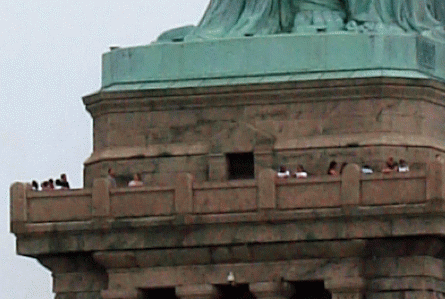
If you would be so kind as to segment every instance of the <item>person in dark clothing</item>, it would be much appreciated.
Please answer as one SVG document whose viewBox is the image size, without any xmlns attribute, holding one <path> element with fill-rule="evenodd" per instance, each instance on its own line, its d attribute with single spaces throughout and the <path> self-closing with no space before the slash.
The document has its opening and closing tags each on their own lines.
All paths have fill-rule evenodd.
<svg viewBox="0 0 445 299">
<path fill-rule="evenodd" d="M 337 162 L 335 161 L 331 161 L 329 165 L 329 167 L 327 173 L 328 175 L 332 175 L 334 176 L 338 175 L 337 168 Z"/>
<path fill-rule="evenodd" d="M 54 181 L 51 177 L 48 181 L 48 184 L 49 190 L 54 190 L 55 188 Z"/>
<path fill-rule="evenodd" d="M 60 189 L 70 189 L 69 183 L 68 183 L 66 174 L 61 174 L 60 179 L 57 179 L 56 181 L 56 185 L 60 187 L 62 188 Z"/>
<path fill-rule="evenodd" d="M 385 166 L 382 171 L 383 173 L 387 173 L 396 172 L 398 171 L 398 166 L 396 162 L 395 162 L 393 157 L 389 156 L 387 160 Z"/>
</svg>

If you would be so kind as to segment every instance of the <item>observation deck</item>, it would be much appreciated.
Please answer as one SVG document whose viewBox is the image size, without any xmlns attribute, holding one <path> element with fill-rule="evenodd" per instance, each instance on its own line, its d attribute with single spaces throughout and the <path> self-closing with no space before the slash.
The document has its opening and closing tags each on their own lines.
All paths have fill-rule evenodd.
<svg viewBox="0 0 445 299">
<path fill-rule="evenodd" d="M 342 176 L 316 176 L 305 179 L 277 179 L 274 170 L 262 170 L 256 180 L 217 182 L 195 182 L 191 174 L 179 174 L 170 186 L 109 189 L 107 179 L 95 179 L 92 189 L 38 192 L 27 190 L 24 183 L 16 183 L 11 186 L 11 230 L 17 237 L 17 250 L 19 254 L 34 257 L 54 272 L 54 291 L 59 294 L 75 293 L 86 298 L 148 298 L 151 290 L 173 290 L 177 297 L 196 298 L 214 298 L 215 286 L 227 284 L 227 273 L 233 273 L 237 284 L 247 284 L 251 292 L 258 298 L 264 298 L 262 291 L 275 292 L 274 298 L 285 298 L 276 281 L 321 280 L 335 298 L 347 294 L 359 299 L 364 292 L 378 294 L 396 288 L 400 292 L 406 292 L 406 284 L 417 279 L 416 284 L 408 287 L 414 293 L 422 291 L 421 282 L 434 284 L 435 291 L 445 292 L 445 286 L 439 282 L 445 280 L 441 255 L 445 244 L 442 240 L 445 233 L 445 167 L 443 162 L 435 161 L 427 165 L 427 169 L 405 173 L 363 175 L 356 164 L 348 164 Z M 390 277 L 395 285 L 384 284 L 383 277 Z"/>
</svg>

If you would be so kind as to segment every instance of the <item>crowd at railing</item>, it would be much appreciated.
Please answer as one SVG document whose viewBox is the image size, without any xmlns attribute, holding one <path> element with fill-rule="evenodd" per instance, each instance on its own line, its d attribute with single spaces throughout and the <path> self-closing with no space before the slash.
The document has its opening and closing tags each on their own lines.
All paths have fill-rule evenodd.
<svg viewBox="0 0 445 299">
<path fill-rule="evenodd" d="M 66 174 L 61 174 L 59 179 L 54 180 L 51 178 L 41 183 L 39 188 L 39 184 L 35 180 L 27 184 L 27 189 L 35 191 L 68 190 L 70 187 Z M 280 165 L 275 176 L 280 179 L 293 178 L 301 179 L 308 178 L 309 174 L 305 169 L 303 165 L 299 164 L 296 168 L 295 171 L 290 169 L 284 165 Z M 391 155 L 387 160 L 379 172 L 386 174 L 394 172 L 404 173 L 410 171 L 410 168 L 406 160 L 401 159 L 397 163 Z M 343 161 L 340 165 L 334 160 L 329 163 L 326 175 L 337 176 L 341 175 L 348 163 Z M 135 173 L 132 180 L 128 182 L 127 187 L 140 187 L 144 186 L 141 173 Z M 109 168 L 107 178 L 110 188 L 115 188 L 117 187 L 115 170 L 113 168 Z M 361 169 L 362 174 L 371 174 L 375 172 L 375 170 L 367 164 L 364 164 Z M 436 160 L 441 160 L 440 155 L 436 155 Z"/>
<path fill-rule="evenodd" d="M 67 190 L 69 190 L 70 186 L 65 173 L 62 173 L 59 178 L 55 180 L 55 181 L 51 178 L 40 183 L 40 187 L 38 181 L 34 180 L 30 183 L 26 184 L 28 190 L 39 191 Z M 128 187 L 140 187 L 144 186 L 144 182 L 142 181 L 142 177 L 140 173 L 135 173 L 132 180 L 128 182 Z M 116 176 L 115 172 L 113 168 L 109 168 L 107 177 L 109 184 L 111 188 L 116 188 L 117 186 L 116 180 Z"/>
<path fill-rule="evenodd" d="M 40 185 L 41 190 L 43 191 L 62 190 L 66 190 L 70 189 L 70 186 L 65 173 L 64 173 L 59 176 L 61 177 L 55 180 L 55 181 L 51 178 L 47 180 L 42 182 Z M 30 190 L 39 191 L 39 185 L 37 181 L 33 180 L 32 182 L 27 184 L 27 188 Z"/>
<path fill-rule="evenodd" d="M 400 159 L 397 163 L 391 155 L 386 161 L 381 171 L 381 172 L 385 174 L 395 172 L 401 172 L 399 173 L 409 172 L 410 169 L 408 164 L 404 159 Z M 308 178 L 308 172 L 304 169 L 303 165 L 299 164 L 294 171 L 289 169 L 284 165 L 279 166 L 277 173 L 277 178 L 283 179 L 286 178 Z M 341 175 L 344 169 L 348 163 L 344 162 L 338 167 L 339 164 L 334 160 L 329 163 L 327 175 L 336 176 Z M 364 164 L 361 169 L 362 174 L 370 174 L 374 173 L 374 169 L 367 164 Z M 436 157 L 438 160 L 439 158 L 437 155 Z"/>
</svg>

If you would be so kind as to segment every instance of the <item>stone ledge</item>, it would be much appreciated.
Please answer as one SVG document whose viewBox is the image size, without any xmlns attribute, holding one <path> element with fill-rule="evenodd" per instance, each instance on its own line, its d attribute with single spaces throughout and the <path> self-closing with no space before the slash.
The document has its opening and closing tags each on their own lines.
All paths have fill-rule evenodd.
<svg viewBox="0 0 445 299">
<path fill-rule="evenodd" d="M 205 224 L 186 226 L 172 226 L 171 223 L 161 226 L 143 227 L 136 229 L 124 225 L 121 230 L 114 227 L 113 231 L 103 229 L 95 231 L 73 231 L 18 235 L 17 244 L 17 250 L 20 254 L 33 256 L 45 254 L 82 251 L 113 250 L 157 249 L 166 248 L 186 248 L 216 246 L 226 246 L 230 244 L 251 244 L 258 243 L 271 244 L 279 242 L 306 242 L 355 239 L 407 237 L 429 235 L 445 236 L 445 221 L 442 214 L 433 216 L 427 213 L 422 216 L 406 215 L 402 214 L 398 216 L 386 216 L 364 217 L 359 215 L 355 217 L 323 218 L 318 217 L 308 220 L 281 222 L 283 221 L 268 221 L 241 223 L 204 225 Z"/>
<path fill-rule="evenodd" d="M 278 262 L 254 263 L 221 264 L 215 265 L 202 265 L 175 267 L 159 267 L 140 269 L 132 269 L 132 272 L 127 269 L 111 269 L 109 277 L 109 288 L 112 289 L 117 287 L 124 282 L 129 284 L 129 287 L 140 288 L 167 287 L 190 284 L 197 285 L 203 284 L 222 285 L 227 285 L 227 275 L 231 272 L 234 274 L 237 284 L 264 282 L 283 279 L 285 281 L 318 280 L 323 280 L 332 277 L 351 277 L 360 276 L 360 266 L 362 262 L 359 258 L 348 258 L 344 259 L 333 260 L 325 259 L 307 259 Z"/>
<path fill-rule="evenodd" d="M 143 217 L 135 219 L 106 219 L 102 225 L 98 225 L 95 220 L 72 222 L 34 223 L 19 223 L 23 228 L 22 234 L 28 234 L 49 232 L 82 231 L 91 231 L 107 229 L 134 229 L 172 224 L 181 225 L 218 224 L 244 223 L 255 222 L 269 222 L 308 221 L 326 219 L 366 219 L 383 218 L 389 220 L 393 218 L 405 215 L 407 217 L 428 216 L 441 216 L 445 211 L 439 210 L 430 211 L 428 205 L 424 203 L 422 204 L 406 204 L 379 206 L 357 207 L 347 214 L 340 208 L 303 209 L 284 211 L 275 211 L 273 210 L 261 212 L 233 213 L 205 215 L 186 215 L 183 217 L 174 216 L 152 217 Z"/>
<path fill-rule="evenodd" d="M 438 279 L 433 277 L 423 276 L 411 276 L 409 277 L 387 278 L 371 279 L 368 284 L 369 290 L 373 292 L 392 291 L 420 291 L 427 290 L 445 293 L 445 281 L 442 279 Z"/>
<path fill-rule="evenodd" d="M 284 141 L 277 141 L 273 148 L 279 151 L 301 149 L 330 148 L 347 148 L 354 144 L 357 148 L 371 146 L 405 146 L 436 149 L 441 151 L 445 151 L 444 142 L 433 138 L 422 136 L 416 136 L 393 133 L 371 133 L 367 134 L 334 136 L 325 135 L 318 137 L 310 137 L 295 139 L 291 139 Z"/>
</svg>

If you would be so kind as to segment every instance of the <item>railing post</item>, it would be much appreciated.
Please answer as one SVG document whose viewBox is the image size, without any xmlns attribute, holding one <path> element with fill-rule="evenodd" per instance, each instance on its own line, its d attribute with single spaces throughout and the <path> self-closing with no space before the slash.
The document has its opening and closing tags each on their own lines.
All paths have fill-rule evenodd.
<svg viewBox="0 0 445 299">
<path fill-rule="evenodd" d="M 181 214 L 188 214 L 193 213 L 193 183 L 194 179 L 192 174 L 186 173 L 179 173 L 176 178 L 175 193 L 175 209 L 176 213 Z"/>
<path fill-rule="evenodd" d="M 271 169 L 273 164 L 273 157 L 272 150 L 271 146 L 267 145 L 263 146 L 256 146 L 254 150 L 255 177 L 258 177 L 263 170 L 267 169 Z"/>
<path fill-rule="evenodd" d="M 257 182 L 258 190 L 258 195 L 259 199 L 258 204 L 259 209 L 277 209 L 276 192 L 276 185 L 275 180 L 276 172 L 271 169 L 265 169 L 260 172 Z"/>
<path fill-rule="evenodd" d="M 93 218 L 97 218 L 108 217 L 110 216 L 111 208 L 109 186 L 109 181 L 105 178 L 94 179 L 93 185 L 92 196 L 92 214 Z"/>
<path fill-rule="evenodd" d="M 10 231 L 14 233 L 20 233 L 24 228 L 24 223 L 26 223 L 28 219 L 28 211 L 26 192 L 26 184 L 17 182 L 10 186 L 10 190 Z"/>
<path fill-rule="evenodd" d="M 341 203 L 342 207 L 346 207 L 357 206 L 360 204 L 360 182 L 361 176 L 360 167 L 355 164 L 348 164 L 345 168 L 342 174 L 341 179 Z"/>
</svg>

